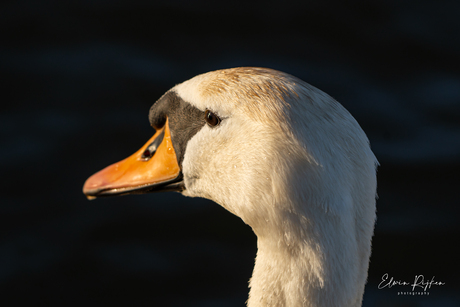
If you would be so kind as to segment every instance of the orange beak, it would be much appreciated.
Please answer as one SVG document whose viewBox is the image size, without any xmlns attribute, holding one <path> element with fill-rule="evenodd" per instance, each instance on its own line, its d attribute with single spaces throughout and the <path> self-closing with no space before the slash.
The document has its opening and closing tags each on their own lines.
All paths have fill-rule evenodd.
<svg viewBox="0 0 460 307">
<path fill-rule="evenodd" d="M 180 170 L 172 143 L 168 120 L 166 120 L 165 126 L 156 132 L 152 138 L 140 149 L 135 153 L 129 157 L 117 163 L 111 165 L 96 173 L 86 180 L 83 189 L 83 193 L 90 199 L 102 196 L 120 195 L 136 193 L 137 194 L 141 193 L 165 191 L 179 191 L 183 189 L 183 185 Z"/>
</svg>

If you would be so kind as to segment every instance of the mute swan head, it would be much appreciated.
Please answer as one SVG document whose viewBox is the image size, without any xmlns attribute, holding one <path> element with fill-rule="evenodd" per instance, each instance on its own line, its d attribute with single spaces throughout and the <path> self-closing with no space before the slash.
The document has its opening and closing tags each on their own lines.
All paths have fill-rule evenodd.
<svg viewBox="0 0 460 307">
<path fill-rule="evenodd" d="M 202 74 L 174 87 L 161 97 L 150 109 L 149 120 L 157 132 L 141 149 L 130 157 L 95 174 L 86 181 L 83 192 L 89 197 L 94 197 L 163 191 L 180 191 L 184 196 L 208 198 L 216 202 L 251 226 L 258 238 L 258 251 L 254 271 L 250 283 L 249 306 L 360 306 L 366 280 L 375 218 L 376 168 L 377 160 L 370 149 L 367 137 L 353 117 L 335 100 L 320 90 L 288 74 L 269 69 L 257 68 L 234 68 Z"/>
</svg>

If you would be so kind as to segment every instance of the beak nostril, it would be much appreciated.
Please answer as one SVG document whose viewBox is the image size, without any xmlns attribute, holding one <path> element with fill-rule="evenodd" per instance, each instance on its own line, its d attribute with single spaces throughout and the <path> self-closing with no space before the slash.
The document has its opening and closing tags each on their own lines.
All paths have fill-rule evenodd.
<svg viewBox="0 0 460 307">
<path fill-rule="evenodd" d="M 151 153 L 149 149 L 147 149 L 143 152 L 142 157 L 143 159 L 147 159 L 151 157 Z"/>
<path fill-rule="evenodd" d="M 142 154 L 141 158 L 146 161 L 148 161 L 156 152 L 158 148 L 163 140 L 164 136 L 164 129 L 153 142 L 146 148 Z"/>
<path fill-rule="evenodd" d="M 147 161 L 156 153 L 156 149 L 158 148 L 152 148 L 152 146 L 150 146 L 150 147 L 146 149 L 143 153 L 141 157 L 143 160 Z"/>
</svg>

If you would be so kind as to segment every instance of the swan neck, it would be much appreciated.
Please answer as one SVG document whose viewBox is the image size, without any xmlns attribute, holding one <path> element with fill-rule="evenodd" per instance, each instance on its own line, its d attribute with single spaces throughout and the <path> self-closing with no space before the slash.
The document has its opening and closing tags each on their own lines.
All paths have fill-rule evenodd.
<svg viewBox="0 0 460 307">
<path fill-rule="evenodd" d="M 323 282 L 320 272 L 314 272 L 315 268 L 311 262 L 316 256 L 312 255 L 310 260 L 305 259 L 301 250 L 305 250 L 305 247 L 288 245 L 284 243 L 274 245 L 271 240 L 258 238 L 258 250 L 253 275 L 250 282 L 251 289 L 247 307 L 266 306 L 306 306 L 307 301 L 311 294 L 307 293 L 316 288 L 321 289 L 323 286 Z"/>
</svg>

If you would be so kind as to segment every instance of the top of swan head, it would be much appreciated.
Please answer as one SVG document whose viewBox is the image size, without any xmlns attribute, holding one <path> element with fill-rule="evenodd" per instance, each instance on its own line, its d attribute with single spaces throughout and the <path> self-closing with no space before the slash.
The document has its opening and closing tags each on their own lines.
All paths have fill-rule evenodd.
<svg viewBox="0 0 460 307">
<path fill-rule="evenodd" d="M 255 230 L 267 228 L 267 224 L 280 223 L 291 217 L 298 219 L 308 215 L 308 205 L 333 214 L 341 214 L 351 208 L 345 208 L 356 196 L 358 180 L 366 180 L 375 175 L 375 159 L 369 148 L 367 137 L 350 114 L 330 96 L 297 78 L 285 73 L 265 68 L 233 68 L 201 74 L 169 90 L 189 104 L 203 112 L 209 110 L 222 119 L 216 128 L 205 124 L 187 143 L 182 165 L 186 190 L 183 195 L 205 197 L 213 200 L 240 217 Z"/>
<path fill-rule="evenodd" d="M 301 90 L 297 84 L 302 81 L 288 74 L 268 68 L 242 67 L 237 68 L 214 71 L 199 75 L 173 88 L 183 99 L 190 102 L 201 109 L 212 107 L 219 110 L 222 115 L 238 113 L 253 120 L 273 125 L 281 124 L 285 122 L 290 100 L 300 97 L 297 91 Z"/>
</svg>

